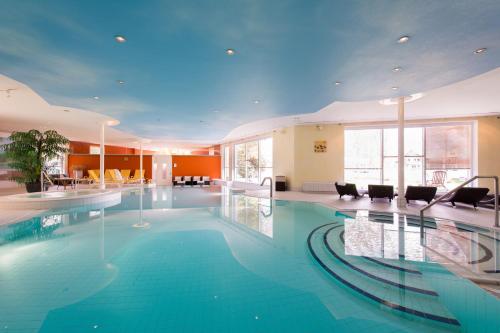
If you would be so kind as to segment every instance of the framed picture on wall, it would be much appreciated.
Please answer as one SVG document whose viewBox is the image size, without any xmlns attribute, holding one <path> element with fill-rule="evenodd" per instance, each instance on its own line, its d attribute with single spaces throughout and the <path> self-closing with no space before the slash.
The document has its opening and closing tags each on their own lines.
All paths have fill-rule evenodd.
<svg viewBox="0 0 500 333">
<path fill-rule="evenodd" d="M 320 140 L 318 141 L 314 141 L 314 152 L 317 153 L 323 153 L 327 152 L 327 141 L 325 140 Z"/>
</svg>

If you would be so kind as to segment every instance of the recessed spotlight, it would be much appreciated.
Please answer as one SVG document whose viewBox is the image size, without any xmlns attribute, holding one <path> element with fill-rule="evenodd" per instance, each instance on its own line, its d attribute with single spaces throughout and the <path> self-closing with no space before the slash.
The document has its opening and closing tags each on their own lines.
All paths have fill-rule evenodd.
<svg viewBox="0 0 500 333">
<path fill-rule="evenodd" d="M 402 36 L 398 39 L 398 43 L 405 43 L 409 41 L 410 37 L 408 36 Z"/>
<path fill-rule="evenodd" d="M 400 88 L 395 86 L 394 86 L 390 89 L 394 90 L 398 90 Z"/>
<path fill-rule="evenodd" d="M 117 83 L 121 85 L 126 83 L 125 82 L 124 80 L 123 80 L 117 80 Z"/>
<path fill-rule="evenodd" d="M 214 113 L 219 113 L 219 110 L 213 110 Z"/>
<path fill-rule="evenodd" d="M 253 103 L 255 104 L 259 104 L 260 102 L 260 100 L 254 100 Z"/>
<path fill-rule="evenodd" d="M 98 96 L 94 96 L 93 98 L 94 100 L 98 100 L 101 98 Z"/>
<path fill-rule="evenodd" d="M 340 81 L 336 81 L 335 84 L 337 86 L 341 84 L 341 82 Z"/>
<path fill-rule="evenodd" d="M 117 35 L 114 37 L 116 42 L 121 43 L 123 43 L 127 41 L 127 40 L 124 36 L 120 35 Z"/>
<path fill-rule="evenodd" d="M 473 52 L 476 54 L 481 54 L 487 51 L 487 48 L 480 48 L 478 49 L 477 49 Z"/>
<path fill-rule="evenodd" d="M 235 50 L 230 48 L 226 50 L 226 54 L 231 56 L 235 54 Z"/>
<path fill-rule="evenodd" d="M 399 72 L 403 69 L 400 67 L 396 67 L 391 70 L 394 72 Z"/>
</svg>

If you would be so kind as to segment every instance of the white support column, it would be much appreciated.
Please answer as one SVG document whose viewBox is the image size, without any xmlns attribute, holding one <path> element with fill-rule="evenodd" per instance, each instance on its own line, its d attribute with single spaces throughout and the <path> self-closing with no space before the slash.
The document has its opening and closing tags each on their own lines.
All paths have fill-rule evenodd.
<svg viewBox="0 0 500 333">
<path fill-rule="evenodd" d="M 143 153 L 142 142 L 140 142 L 140 177 L 141 175 L 140 180 L 141 187 L 143 184 L 143 179 L 142 175 L 143 171 Z M 142 203 L 142 198 L 141 201 Z"/>
<path fill-rule="evenodd" d="M 100 135 L 100 183 L 99 188 L 101 189 L 105 189 L 105 171 L 104 167 L 105 149 L 105 144 L 104 146 L 105 138 L 105 123 L 101 124 Z"/>
<path fill-rule="evenodd" d="M 404 112 L 404 97 L 399 97 L 398 102 L 398 189 L 397 208 L 406 208 L 406 201 L 404 197 L 405 191 L 405 175 L 404 168 L 405 164 L 404 157 L 404 129 L 405 125 Z"/>
</svg>

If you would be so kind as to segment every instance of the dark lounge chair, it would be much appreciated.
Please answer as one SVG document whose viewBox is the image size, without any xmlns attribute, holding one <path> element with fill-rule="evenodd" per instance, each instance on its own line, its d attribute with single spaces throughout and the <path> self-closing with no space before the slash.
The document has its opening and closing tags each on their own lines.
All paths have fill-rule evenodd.
<svg viewBox="0 0 500 333">
<path fill-rule="evenodd" d="M 358 192 L 358 191 L 355 184 L 349 183 L 341 183 L 335 182 L 335 186 L 340 198 L 344 195 L 348 195 L 352 196 L 356 198 L 363 196 L 367 192 L 362 190 Z"/>
<path fill-rule="evenodd" d="M 394 198 L 394 187 L 391 185 L 368 185 L 368 194 L 372 202 L 374 198 L 388 198 L 390 203 Z"/>
<path fill-rule="evenodd" d="M 410 200 L 422 200 L 428 202 L 426 203 L 430 203 L 435 196 L 437 191 L 437 187 L 431 186 L 408 186 L 406 190 L 405 197 L 408 204 Z"/>
<path fill-rule="evenodd" d="M 455 203 L 458 202 L 473 205 L 474 208 L 477 208 L 479 202 L 488 194 L 489 190 L 488 188 L 476 187 L 465 187 L 456 191 L 447 201 L 451 202 L 451 204 L 455 207 Z"/>
<path fill-rule="evenodd" d="M 486 195 L 485 198 L 478 203 L 478 206 L 484 208 L 493 209 L 495 208 L 495 204 L 494 195 Z M 499 194 L 498 199 L 499 205 L 500 203 L 500 196 Z"/>
</svg>

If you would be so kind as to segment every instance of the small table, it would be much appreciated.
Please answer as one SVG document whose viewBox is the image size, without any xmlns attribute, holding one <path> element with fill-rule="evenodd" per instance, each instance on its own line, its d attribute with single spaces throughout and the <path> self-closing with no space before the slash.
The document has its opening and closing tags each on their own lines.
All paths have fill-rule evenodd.
<svg viewBox="0 0 500 333">
<path fill-rule="evenodd" d="M 66 188 L 69 184 L 73 189 L 75 184 L 75 179 L 73 178 L 65 177 L 61 177 L 63 178 L 59 178 L 55 179 L 56 184 L 57 182 L 57 187 L 58 189 L 60 185 L 62 185 L 64 186 L 64 190 L 66 190 Z"/>
</svg>

